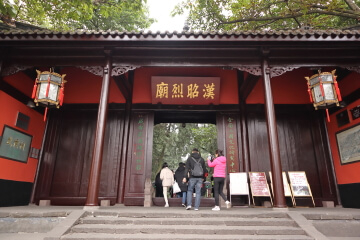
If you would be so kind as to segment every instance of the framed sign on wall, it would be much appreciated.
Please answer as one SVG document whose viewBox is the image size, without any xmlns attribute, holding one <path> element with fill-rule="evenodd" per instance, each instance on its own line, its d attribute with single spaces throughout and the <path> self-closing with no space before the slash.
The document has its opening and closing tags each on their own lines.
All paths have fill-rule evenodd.
<svg viewBox="0 0 360 240">
<path fill-rule="evenodd" d="M 4 127 L 0 144 L 0 157 L 7 159 L 18 161 L 25 163 L 27 163 L 32 139 L 32 136 L 9 126 L 5 125 L 4 126 Z"/>
<path fill-rule="evenodd" d="M 359 124 L 352 127 L 336 133 L 336 137 L 340 158 L 341 164 L 346 164 L 355 162 L 360 161 L 360 124 Z"/>
</svg>

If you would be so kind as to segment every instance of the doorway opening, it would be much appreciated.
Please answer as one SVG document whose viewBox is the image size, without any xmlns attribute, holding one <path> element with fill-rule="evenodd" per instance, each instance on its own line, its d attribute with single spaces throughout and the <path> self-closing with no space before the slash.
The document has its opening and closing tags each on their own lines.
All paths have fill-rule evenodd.
<svg viewBox="0 0 360 240">
<path fill-rule="evenodd" d="M 153 201 L 155 205 L 163 206 L 163 192 L 160 178 L 159 177 L 164 162 L 166 162 L 171 170 L 175 173 L 179 166 L 179 163 L 185 163 L 193 148 L 197 148 L 205 161 L 209 155 L 214 153 L 217 148 L 217 140 L 216 113 L 210 113 L 171 113 L 167 112 L 166 114 L 155 114 L 155 124 L 153 132 L 152 170 L 151 178 L 154 189 L 154 199 Z M 211 191 L 211 178 L 213 170 L 207 167 L 209 174 L 204 183 L 202 194 L 202 198 L 212 198 Z M 168 195 L 170 206 L 181 206 L 181 194 L 174 194 L 170 188 Z M 213 204 L 213 198 L 210 203 Z"/>
</svg>

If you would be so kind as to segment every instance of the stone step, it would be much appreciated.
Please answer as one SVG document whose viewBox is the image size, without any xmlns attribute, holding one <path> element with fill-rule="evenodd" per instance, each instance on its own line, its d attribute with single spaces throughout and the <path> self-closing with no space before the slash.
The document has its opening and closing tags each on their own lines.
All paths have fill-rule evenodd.
<svg viewBox="0 0 360 240">
<path fill-rule="evenodd" d="M 61 240 L 119 240 L 117 239 L 126 240 L 162 240 L 184 240 L 188 239 L 193 240 L 251 240 L 313 240 L 313 238 L 303 235 L 241 235 L 243 236 L 235 235 L 221 235 L 217 234 L 213 235 L 208 235 L 186 234 L 181 233 L 177 234 L 173 234 L 170 236 L 167 234 L 155 234 L 151 235 L 147 234 L 116 234 L 94 233 L 90 234 L 80 233 L 71 233 L 61 237 Z"/>
<path fill-rule="evenodd" d="M 100 217 L 107 216 L 122 217 L 145 218 L 187 218 L 194 217 L 205 218 L 220 217 L 218 216 L 229 218 L 267 218 L 265 219 L 272 218 L 290 218 L 287 213 L 283 212 L 269 212 L 249 213 L 245 213 L 233 212 L 229 209 L 224 210 L 216 212 L 210 210 L 190 211 L 184 210 L 184 213 L 179 213 L 178 211 L 175 213 L 170 211 L 154 212 L 143 212 L 145 213 L 131 212 L 97 211 L 92 213 L 88 213 L 88 216 Z"/>
<path fill-rule="evenodd" d="M 118 217 L 107 216 L 105 217 L 95 217 L 89 216 L 81 219 L 81 223 L 86 224 L 115 224 L 138 225 L 204 225 L 204 220 L 206 223 L 206 225 L 241 226 L 292 226 L 296 227 L 297 225 L 294 220 L 289 219 L 275 218 L 266 218 L 268 219 L 260 218 L 226 218 L 222 216 L 214 218 L 175 218 L 140 218 Z"/>
<path fill-rule="evenodd" d="M 232 226 L 216 226 L 212 225 L 208 226 L 204 220 L 204 225 L 156 225 L 127 225 L 105 224 L 82 224 L 74 226 L 71 230 L 72 233 L 99 233 L 122 234 L 177 234 L 184 235 L 188 234 L 211 235 L 215 234 L 226 235 L 306 235 L 305 231 L 300 228 L 285 226 Z"/>
</svg>

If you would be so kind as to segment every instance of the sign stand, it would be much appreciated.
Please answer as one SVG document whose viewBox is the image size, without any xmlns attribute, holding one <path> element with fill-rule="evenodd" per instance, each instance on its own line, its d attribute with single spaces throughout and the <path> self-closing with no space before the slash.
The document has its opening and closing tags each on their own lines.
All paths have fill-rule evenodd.
<svg viewBox="0 0 360 240">
<path fill-rule="evenodd" d="M 286 197 L 290 197 L 292 202 L 292 205 L 295 206 L 295 200 L 289 185 L 286 174 L 285 172 L 282 172 L 283 181 L 284 189 L 284 196 Z M 270 170 L 269 173 L 271 184 L 272 195 L 274 196 L 274 189 L 273 187 L 272 174 Z"/>
<path fill-rule="evenodd" d="M 271 196 L 269 188 L 267 181 L 265 172 L 249 172 L 250 184 L 251 191 L 252 195 L 253 204 L 255 207 L 254 197 L 269 197 L 271 202 L 272 207 L 273 205 L 272 196 Z"/>
<path fill-rule="evenodd" d="M 303 171 L 289 171 L 288 173 L 290 181 L 290 184 L 294 199 L 294 206 L 296 206 L 296 200 L 295 202 L 296 197 L 311 197 L 314 208 L 315 206 L 315 205 L 310 186 L 309 185 L 307 180 L 306 173 Z"/>
<path fill-rule="evenodd" d="M 238 172 L 236 173 L 229 173 L 230 183 L 230 202 L 232 202 L 231 197 L 233 195 L 247 195 L 248 197 L 248 203 L 250 208 L 250 202 L 249 189 L 247 177 L 247 173 L 245 172 Z"/>
</svg>

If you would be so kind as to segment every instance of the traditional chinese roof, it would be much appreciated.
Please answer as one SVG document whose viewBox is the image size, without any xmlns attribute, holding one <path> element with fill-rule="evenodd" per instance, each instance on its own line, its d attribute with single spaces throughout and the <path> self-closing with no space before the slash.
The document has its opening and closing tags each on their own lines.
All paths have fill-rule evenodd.
<svg viewBox="0 0 360 240">
<path fill-rule="evenodd" d="M 344 65 L 359 66 L 360 60 L 360 30 L 315 30 L 263 31 L 215 32 L 192 31 L 172 32 L 154 32 L 84 31 L 68 31 L 60 32 L 45 30 L 29 30 L 11 29 L 0 31 L 0 50 L 6 53 L 6 62 L 13 64 L 30 64 L 40 66 L 56 65 L 67 66 L 102 65 L 105 60 L 104 49 L 112 50 L 112 60 L 115 65 L 148 66 L 220 66 L 224 67 L 245 66 L 260 66 L 266 55 L 271 66 L 315 66 Z"/>
<path fill-rule="evenodd" d="M 170 31 L 162 32 L 142 31 L 138 32 L 100 31 L 62 31 L 64 32 L 45 30 L 27 30 L 12 28 L 0 31 L 0 39 L 17 38 L 25 38 L 29 40 L 37 37 L 51 39 L 55 40 L 60 38 L 77 39 L 84 40 L 89 38 L 102 40 L 109 39 L 128 39 L 151 40 L 158 40 L 162 39 L 167 40 L 211 40 L 232 39 L 236 40 L 243 39 L 247 39 L 252 40 L 270 38 L 273 40 L 287 40 L 291 39 L 295 40 L 316 39 L 321 40 L 325 39 L 334 40 L 354 40 L 360 38 L 360 30 L 303 30 L 305 29 L 293 30 L 265 31 L 236 31 L 222 32 L 210 31 L 212 32 L 201 31 L 193 32 L 195 31 L 169 32 Z"/>
</svg>

